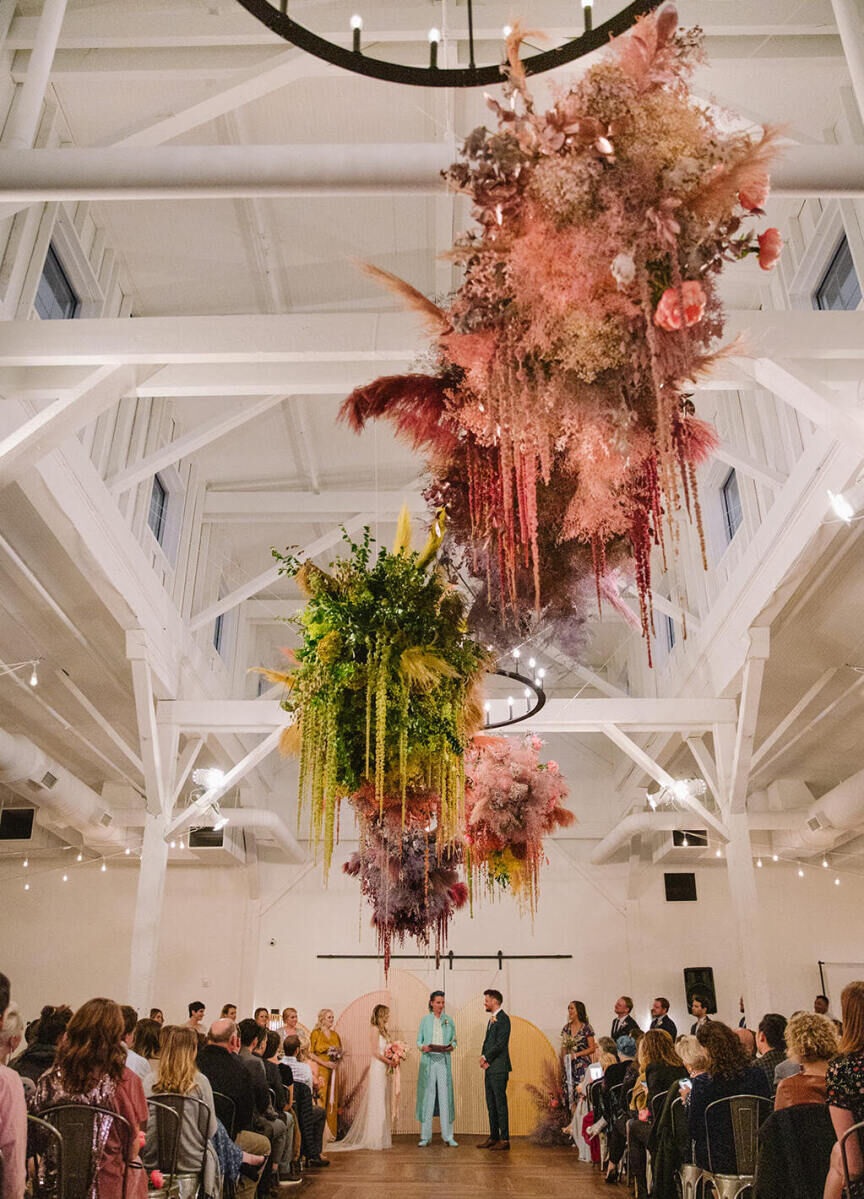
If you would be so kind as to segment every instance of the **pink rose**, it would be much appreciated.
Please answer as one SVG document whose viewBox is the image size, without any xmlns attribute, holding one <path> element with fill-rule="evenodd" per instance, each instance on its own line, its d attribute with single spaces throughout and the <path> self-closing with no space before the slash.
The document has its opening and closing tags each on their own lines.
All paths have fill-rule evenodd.
<svg viewBox="0 0 864 1199">
<path fill-rule="evenodd" d="M 150 1172 L 150 1183 L 154 1189 L 162 1189 L 164 1185 L 164 1178 L 162 1174 L 158 1169 L 155 1169 Z"/>
<path fill-rule="evenodd" d="M 657 306 L 654 319 L 656 325 L 668 331 L 680 330 L 684 324 L 689 327 L 699 322 L 703 316 L 707 298 L 699 281 L 685 281 L 681 287 L 681 298 L 683 299 L 684 315 L 682 320 L 678 289 L 670 287 L 665 290 Z"/>
<path fill-rule="evenodd" d="M 763 172 L 748 183 L 739 192 L 739 202 L 744 209 L 750 212 L 761 212 L 764 208 L 768 198 L 770 187 L 769 174 Z"/>
<path fill-rule="evenodd" d="M 778 229 L 773 227 L 768 229 L 757 238 L 759 245 L 758 262 L 762 270 L 771 270 L 779 259 L 783 248 L 783 239 Z"/>
<path fill-rule="evenodd" d="M 554 774 L 558 773 L 559 769 L 558 763 L 553 760 L 547 763 L 547 768 L 549 772 Z"/>
</svg>

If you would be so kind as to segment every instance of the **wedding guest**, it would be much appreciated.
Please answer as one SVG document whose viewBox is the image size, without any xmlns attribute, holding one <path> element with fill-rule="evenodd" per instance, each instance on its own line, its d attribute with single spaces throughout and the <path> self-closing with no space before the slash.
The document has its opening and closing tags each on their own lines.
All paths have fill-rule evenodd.
<svg viewBox="0 0 864 1199">
<path fill-rule="evenodd" d="M 237 1027 L 241 1045 L 238 1057 L 241 1065 L 246 1069 L 251 1081 L 256 1112 L 254 1128 L 268 1138 L 271 1145 L 272 1170 L 271 1189 L 276 1189 L 280 1183 L 292 1180 L 291 1164 L 293 1157 L 293 1118 L 290 1113 L 275 1110 L 271 1101 L 265 1066 L 258 1050 L 263 1047 L 266 1051 L 267 1031 L 252 1019 L 244 1019 Z"/>
<path fill-rule="evenodd" d="M 787 1052 L 791 1060 L 799 1065 L 799 1072 L 781 1079 L 778 1084 L 775 1099 L 775 1110 L 804 1103 L 826 1103 L 826 1075 L 829 1061 L 838 1054 L 838 1040 L 833 1023 L 824 1016 L 811 1013 L 797 1013 L 791 1017 L 786 1027 L 785 1036 Z"/>
<path fill-rule="evenodd" d="M 148 1110 L 140 1078 L 126 1066 L 126 1055 L 122 1041 L 124 1022 L 120 1007 L 110 999 L 94 998 L 82 1005 L 71 1017 L 57 1050 L 54 1065 L 40 1077 L 30 1102 L 31 1110 L 38 1116 L 44 1109 L 63 1103 L 77 1103 L 114 1110 L 128 1122 L 132 1135 L 116 1122 L 111 1122 L 106 1140 L 99 1136 L 95 1183 L 99 1199 L 146 1199 L 147 1179 L 138 1156 L 138 1134 L 147 1124 Z M 105 1127 L 101 1120 L 96 1127 Z"/>
<path fill-rule="evenodd" d="M 786 1047 L 785 1034 L 787 1021 L 785 1017 L 777 1013 L 767 1013 L 759 1023 L 756 1039 L 757 1048 L 759 1052 L 758 1063 L 765 1073 L 773 1092 L 775 1084 L 774 1075 L 776 1067 L 786 1060 Z"/>
<path fill-rule="evenodd" d="M 222 1006 L 220 1017 L 222 1019 L 227 1019 L 236 1022 L 237 1012 L 237 1005 L 232 1003 L 227 1003 Z"/>
<path fill-rule="evenodd" d="M 631 1014 L 634 1002 L 630 996 L 622 995 L 616 1002 L 614 1006 L 615 1017 L 612 1022 L 611 1037 L 617 1041 L 618 1036 L 627 1035 L 632 1036 L 637 1031 L 641 1031 L 638 1024 Z"/>
<path fill-rule="evenodd" d="M 814 1000 L 813 1009 L 814 1013 L 821 1015 L 827 1016 L 831 1019 L 830 1010 L 830 1003 L 829 999 L 826 995 L 818 994 Z"/>
<path fill-rule="evenodd" d="M 698 1039 L 706 1051 L 708 1059 L 706 1072 L 692 1077 L 692 1088 L 686 1097 L 690 1132 L 694 1147 L 694 1162 L 704 1169 L 709 1169 L 705 1112 L 709 1104 L 719 1099 L 741 1094 L 771 1097 L 771 1085 L 764 1070 L 756 1063 L 750 1063 L 739 1040 L 732 1029 L 720 1021 L 708 1021 L 699 1032 Z M 727 1114 L 726 1119 L 716 1119 L 712 1125 L 712 1167 L 715 1172 L 735 1174 L 737 1163 L 731 1121 Z"/>
<path fill-rule="evenodd" d="M 197 1033 L 203 1034 L 203 1028 L 202 1028 L 206 1007 L 204 1003 L 200 1001 L 193 1001 L 188 1006 L 189 1017 L 185 1025 Z"/>
<path fill-rule="evenodd" d="M 490 1013 L 481 1053 L 480 1064 L 484 1072 L 484 1084 L 490 1131 L 488 1139 L 476 1147 L 485 1149 L 510 1151 L 509 1116 L 506 1091 L 512 1066 L 509 1053 L 510 1021 L 502 1007 L 503 995 L 495 989 L 489 989 L 484 992 L 484 1004 L 486 1012 Z"/>
<path fill-rule="evenodd" d="M 737 1036 L 749 1060 L 754 1062 L 757 1052 L 756 1039 L 754 1033 L 749 1029 L 743 1026 L 740 1026 L 733 1030 Z"/>
<path fill-rule="evenodd" d="M 65 1005 L 60 1006 L 46 1005 L 42 1010 L 35 1028 L 35 1038 L 29 1042 L 26 1049 L 14 1061 L 11 1067 L 23 1077 L 35 1083 L 39 1078 L 54 1062 L 58 1043 L 62 1037 L 72 1015 L 71 1009 Z M 28 1026 L 28 1030 L 33 1034 L 32 1026 Z"/>
<path fill-rule="evenodd" d="M 2 1158 L 2 1171 L 0 1175 L 0 1199 L 19 1199 L 24 1195 L 26 1176 L 25 1166 L 27 1133 L 26 1104 L 21 1076 L 6 1067 L 5 1063 L 0 1065 L 0 1154 Z M 11 1031 L 5 1022 L 10 1019 L 10 982 L 5 974 L 0 973 L 0 1036 Z M 17 1036 L 19 1040 L 24 1025 L 16 1008 L 12 1013 L 15 1021 L 10 1028 L 19 1030 L 2 1039 L 3 1048 L 11 1048 L 12 1039 Z"/>
<path fill-rule="evenodd" d="M 572 999 L 568 1005 L 568 1021 L 563 1027 L 561 1033 L 562 1042 L 561 1055 L 563 1067 L 563 1083 L 571 1108 L 574 1104 L 576 1091 L 583 1079 L 589 1063 L 593 1058 L 596 1048 L 594 1031 L 589 1022 L 585 1005 L 582 1001 Z"/>
<path fill-rule="evenodd" d="M 647 1190 L 647 1151 L 652 1131 L 653 1102 L 659 1096 L 673 1088 L 678 1081 L 688 1076 L 687 1068 L 679 1056 L 669 1035 L 663 1029 L 652 1029 L 645 1033 L 638 1046 L 637 1059 L 640 1069 L 632 1103 L 638 1115 L 629 1121 L 627 1128 L 629 1147 L 629 1168 L 636 1182 L 637 1198 L 645 1195 Z M 649 1118 L 640 1118 L 641 1111 L 647 1111 Z"/>
<path fill-rule="evenodd" d="M 290 1068 L 294 1089 L 294 1106 L 301 1132 L 302 1150 L 308 1165 L 317 1168 L 329 1166 L 330 1162 L 322 1156 L 323 1138 L 326 1116 L 323 1108 L 314 1105 L 312 1094 L 314 1080 L 310 1064 L 299 1057 L 302 1047 L 299 1036 L 286 1037 L 283 1045 L 284 1053 L 283 1064 Z M 379 1007 L 386 1013 L 387 1009 L 379 1005 L 373 1010 L 378 1011 Z"/>
<path fill-rule="evenodd" d="M 709 1003 L 709 999 L 705 995 L 694 993 L 691 999 L 691 1014 L 696 1018 L 690 1030 L 691 1035 L 696 1035 L 706 1024 L 710 1022 L 710 1017 L 708 1013 Z"/>
<path fill-rule="evenodd" d="M 269 1010 L 265 1007 L 259 1007 L 255 1009 L 253 1017 L 256 1024 L 261 1028 L 266 1030 L 268 1028 L 269 1016 Z"/>
<path fill-rule="evenodd" d="M 843 1193 L 844 1183 L 839 1144 L 841 1137 L 855 1124 L 864 1120 L 864 981 L 858 980 L 848 983 L 841 993 L 841 1010 L 843 1031 L 839 1046 L 840 1055 L 829 1064 L 826 1074 L 826 1091 L 830 1114 L 838 1142 L 832 1151 L 830 1171 L 825 1186 L 824 1199 L 839 1199 Z M 847 1139 L 847 1163 L 852 1184 L 850 1199 L 860 1199 L 864 1192 L 864 1161 L 860 1136 Z"/>
<path fill-rule="evenodd" d="M 602 1036 L 597 1039 L 598 1048 L 604 1053 L 612 1056 L 617 1060 L 618 1053 L 616 1041 L 612 1038 L 607 1036 Z"/>
<path fill-rule="evenodd" d="M 708 1054 L 695 1035 L 685 1034 L 678 1037 L 675 1044 L 676 1051 L 684 1064 L 691 1079 L 705 1073 L 708 1066 Z"/>
<path fill-rule="evenodd" d="M 150 1012 L 149 1019 L 156 1021 L 161 1026 L 164 1022 L 164 1015 L 160 1008 L 151 1008 Z"/>
<path fill-rule="evenodd" d="M 299 1022 L 297 1009 L 293 1007 L 287 1007 L 283 1009 L 282 1016 L 283 1025 L 281 1031 L 284 1040 L 290 1037 L 297 1036 L 302 1044 L 308 1046 L 310 1039 L 310 1034 L 308 1029 Z"/>
<path fill-rule="evenodd" d="M 127 1004 L 120 1007 L 124 1023 L 123 1036 L 122 1040 L 126 1055 L 126 1065 L 144 1081 L 150 1074 L 151 1070 L 149 1062 L 141 1055 L 134 1050 L 132 1046 L 136 1026 L 138 1022 L 136 1010 Z"/>
<path fill-rule="evenodd" d="M 342 1054 L 342 1042 L 334 1026 L 335 1021 L 332 1009 L 324 1008 L 319 1011 L 316 1022 L 310 1037 L 310 1048 L 311 1054 L 318 1067 L 321 1080 L 323 1105 L 327 1114 L 327 1124 L 331 1136 L 335 1138 L 337 1131 L 339 1087 L 339 1064 Z"/>
<path fill-rule="evenodd" d="M 668 999 L 664 997 L 656 997 L 653 1002 L 651 1008 L 651 1020 L 650 1029 L 655 1030 L 659 1029 L 668 1033 L 674 1042 L 677 1036 L 677 1027 L 668 1014 L 670 1005 Z"/>
<path fill-rule="evenodd" d="M 134 1030 L 131 1049 L 148 1063 L 152 1072 L 159 1058 L 160 1050 L 161 1026 L 155 1019 L 142 1019 L 137 1022 Z"/>
<path fill-rule="evenodd" d="M 24 1033 L 24 1023 L 17 1005 L 14 1001 L 10 1001 L 4 1014 L 0 1013 L 0 1065 L 8 1066 L 9 1060 L 19 1047 Z"/>
<path fill-rule="evenodd" d="M 455 1117 L 455 1103 L 451 1069 L 451 1055 L 456 1045 L 456 1032 L 454 1022 L 445 1011 L 445 994 L 437 989 L 430 994 L 428 1012 L 421 1021 L 417 1037 L 417 1045 L 421 1052 L 416 1095 L 415 1115 L 421 1126 L 420 1148 L 429 1145 L 431 1140 L 433 1119 L 436 1108 L 439 1114 L 442 1142 L 451 1147 L 458 1147 L 453 1135 L 453 1124 Z"/>
</svg>

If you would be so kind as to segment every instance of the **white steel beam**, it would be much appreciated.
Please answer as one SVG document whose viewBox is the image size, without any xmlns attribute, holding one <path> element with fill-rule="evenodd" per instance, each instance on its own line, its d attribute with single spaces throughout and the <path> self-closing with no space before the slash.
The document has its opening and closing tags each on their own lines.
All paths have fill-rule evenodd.
<svg viewBox="0 0 864 1199">
<path fill-rule="evenodd" d="M 209 789 L 192 804 L 179 813 L 169 822 L 165 832 L 166 838 L 191 824 L 198 815 L 217 802 L 277 747 L 284 728 L 291 721 L 283 711 L 281 726 L 273 729 L 248 753 L 227 772 L 219 784 Z"/>
<path fill-rule="evenodd" d="M 422 496 L 411 490 L 390 490 L 379 492 L 366 489 L 348 491 L 324 491 L 319 493 L 307 491 L 225 491 L 207 490 L 202 517 L 202 521 L 219 523 L 309 521 L 356 513 L 362 509 L 374 509 L 379 517 L 397 516 L 404 504 L 414 516 L 428 513 L 428 508 Z"/>
<path fill-rule="evenodd" d="M 43 0 L 35 37 L 25 79 L 15 99 L 9 123 L 4 133 L 4 144 L 12 150 L 30 149 L 36 135 L 48 85 L 53 58 L 56 50 L 66 10 L 67 0 Z"/>
<path fill-rule="evenodd" d="M 274 566 L 245 583 L 192 617 L 189 622 L 189 629 L 193 631 L 215 620 L 219 615 L 228 611 L 277 582 L 281 576 L 279 568 Z M 303 560 L 310 560 L 342 541 L 343 532 L 352 533 L 374 519 L 374 512 L 364 512 L 347 521 L 344 525 L 331 530 L 297 552 L 297 557 Z"/>
<path fill-rule="evenodd" d="M 855 403 L 801 377 L 800 371 L 791 363 L 778 360 L 781 356 L 775 358 L 761 357 L 750 360 L 738 360 L 740 365 L 751 374 L 755 380 L 818 426 L 825 429 L 839 441 L 854 447 L 864 454 L 864 419 L 860 416 Z"/>
<path fill-rule="evenodd" d="M 831 667 L 824 672 L 793 706 L 786 715 L 765 738 L 752 754 L 751 769 L 754 771 L 783 736 L 816 697 L 837 673 L 839 668 Z"/>
<path fill-rule="evenodd" d="M 266 397 L 256 403 L 236 406 L 230 411 L 198 426 L 113 476 L 106 484 L 115 495 L 119 495 L 168 466 L 185 458 L 240 427 L 264 414 L 286 398 L 283 394 Z"/>
<path fill-rule="evenodd" d="M 138 723 L 140 748 L 145 780 L 147 809 L 151 814 L 167 816 L 169 809 L 169 797 L 166 793 L 165 782 L 156 714 L 150 658 L 146 634 L 142 630 L 133 629 L 126 632 L 126 654 L 131 664 L 134 696 Z"/>
<path fill-rule="evenodd" d="M 761 483 L 773 489 L 780 487 L 786 482 L 788 475 L 764 463 L 760 462 L 746 454 L 730 447 L 727 442 L 722 442 L 713 452 L 712 457 Z"/>
<path fill-rule="evenodd" d="M 195 738 L 189 740 L 178 760 L 176 770 L 176 776 L 171 801 L 173 809 L 193 768 L 204 743 L 204 738 Z"/>
<path fill-rule="evenodd" d="M 770 651 L 770 630 L 766 627 L 756 627 L 750 631 L 750 646 L 744 668 L 743 679 L 728 799 L 728 810 L 736 814 L 745 810 L 750 776 L 751 760 L 765 667 Z"/>
<path fill-rule="evenodd" d="M 54 675 L 61 683 L 76 699 L 79 703 L 124 755 L 143 776 L 144 768 L 140 757 L 132 749 L 114 727 L 78 687 L 64 669 L 54 670 Z"/>
<path fill-rule="evenodd" d="M 716 765 L 712 756 L 705 745 L 701 737 L 690 736 L 684 739 L 698 767 L 702 777 L 710 790 L 718 806 L 722 808 L 722 796 L 717 779 Z"/>
</svg>

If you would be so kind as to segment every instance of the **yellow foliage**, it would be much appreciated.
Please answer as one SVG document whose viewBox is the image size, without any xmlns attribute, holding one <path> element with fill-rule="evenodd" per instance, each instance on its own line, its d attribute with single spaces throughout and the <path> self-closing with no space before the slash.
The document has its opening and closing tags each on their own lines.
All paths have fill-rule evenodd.
<svg viewBox="0 0 864 1199">
<path fill-rule="evenodd" d="M 279 753 L 286 757 L 299 756 L 302 746 L 302 732 L 300 722 L 296 722 L 288 726 L 282 731 L 278 745 Z"/>
<path fill-rule="evenodd" d="M 399 514 L 396 535 L 392 551 L 394 555 L 410 553 L 412 536 L 411 523 L 411 517 L 407 504 L 403 504 Z"/>
<path fill-rule="evenodd" d="M 430 691 L 439 685 L 443 678 L 458 678 L 458 672 L 437 654 L 421 646 L 407 648 L 400 656 L 400 672 L 409 686 L 421 691 Z"/>
<path fill-rule="evenodd" d="M 423 568 L 434 558 L 443 540 L 446 522 L 446 510 L 442 508 L 437 513 L 426 544 L 418 559 L 418 567 Z"/>
<path fill-rule="evenodd" d="M 249 672 L 262 674 L 269 682 L 276 684 L 280 684 L 288 688 L 293 688 L 296 676 L 287 672 L 264 668 L 250 668 Z"/>
</svg>

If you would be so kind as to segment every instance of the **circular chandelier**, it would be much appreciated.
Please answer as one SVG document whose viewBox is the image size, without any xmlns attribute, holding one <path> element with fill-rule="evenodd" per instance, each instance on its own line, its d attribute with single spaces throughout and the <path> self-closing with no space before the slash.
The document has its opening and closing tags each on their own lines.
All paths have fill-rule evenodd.
<svg viewBox="0 0 864 1199">
<path fill-rule="evenodd" d="M 367 56 L 363 51 L 363 20 L 360 14 L 353 15 L 350 22 L 352 45 L 350 49 L 317 34 L 292 19 L 288 13 L 288 0 L 238 0 L 242 7 L 284 40 L 316 57 L 348 71 L 389 82 L 424 87 L 463 87 L 490 86 L 506 82 L 501 63 L 479 67 L 475 60 L 475 45 L 473 0 L 467 0 L 468 40 L 469 65 L 460 68 L 438 67 L 438 48 L 442 35 L 439 29 L 429 29 L 429 66 L 425 67 L 395 63 Z M 526 57 L 522 62 L 527 75 L 537 75 L 562 66 L 603 46 L 612 38 L 624 32 L 641 16 L 658 7 L 662 0 L 632 0 L 617 13 L 595 28 L 592 20 L 593 0 L 581 0 L 585 31 L 557 48 Z"/>
<path fill-rule="evenodd" d="M 503 708 L 505 700 L 487 700 L 484 705 L 485 717 L 485 726 L 483 731 L 511 726 L 525 721 L 539 713 L 545 705 L 547 698 L 543 681 L 543 673 L 530 677 L 519 672 L 499 668 L 492 673 L 493 677 L 500 677 L 515 681 L 522 685 L 522 697 L 508 696 L 506 700 L 506 719 L 502 710 L 500 719 L 492 718 L 498 715 L 496 708 Z M 524 702 L 525 711 L 519 710 Z"/>
</svg>

